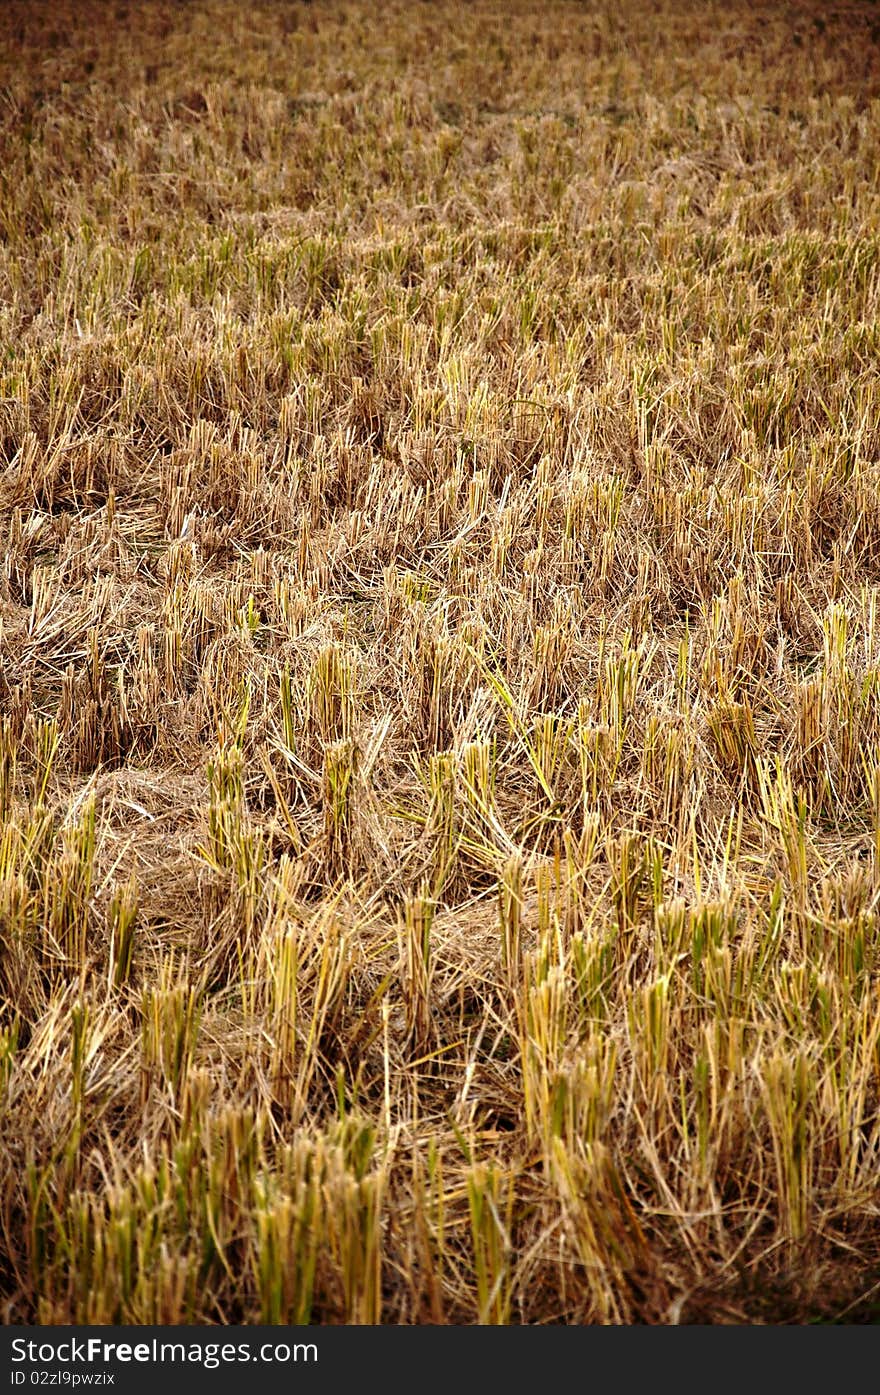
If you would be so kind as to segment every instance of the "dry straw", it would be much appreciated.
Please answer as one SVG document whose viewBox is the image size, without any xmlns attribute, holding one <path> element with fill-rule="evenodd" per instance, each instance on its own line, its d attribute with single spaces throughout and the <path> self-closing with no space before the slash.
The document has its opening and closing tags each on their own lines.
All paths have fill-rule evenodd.
<svg viewBox="0 0 880 1395">
<path fill-rule="evenodd" d="M 0 12 L 0 1313 L 8 1322 L 767 1322 L 876 1317 L 880 1254 L 880 961 L 880 392 L 880 34 L 871 5 L 723 4 L 409 4 L 265 3 L 11 4 Z"/>
</svg>

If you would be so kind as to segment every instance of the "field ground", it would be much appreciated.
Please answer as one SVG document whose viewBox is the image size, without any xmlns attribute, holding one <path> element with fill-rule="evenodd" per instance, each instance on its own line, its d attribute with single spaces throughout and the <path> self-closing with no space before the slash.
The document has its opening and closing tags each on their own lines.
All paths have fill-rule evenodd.
<svg viewBox="0 0 880 1395">
<path fill-rule="evenodd" d="M 880 13 L 874 4 L 520 3 L 13 3 L 0 7 L 0 1312 L 5 1322 L 871 1322 L 880 1312 L 880 396 Z"/>
</svg>

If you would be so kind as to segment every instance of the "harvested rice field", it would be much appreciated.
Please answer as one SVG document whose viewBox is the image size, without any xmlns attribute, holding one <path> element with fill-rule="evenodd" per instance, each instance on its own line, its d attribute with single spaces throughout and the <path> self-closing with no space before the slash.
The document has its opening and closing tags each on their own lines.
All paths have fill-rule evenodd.
<svg viewBox="0 0 880 1395">
<path fill-rule="evenodd" d="M 0 1322 L 22 1324 L 611 1324 L 871 1322 L 880 1318 L 880 18 L 876 4 L 658 0 L 439 3 L 7 0 L 0 16 Z"/>
</svg>

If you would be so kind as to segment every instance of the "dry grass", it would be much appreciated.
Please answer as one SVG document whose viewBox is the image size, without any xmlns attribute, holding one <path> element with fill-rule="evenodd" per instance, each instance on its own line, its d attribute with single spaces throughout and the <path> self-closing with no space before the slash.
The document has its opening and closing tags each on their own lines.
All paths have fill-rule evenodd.
<svg viewBox="0 0 880 1395">
<path fill-rule="evenodd" d="M 880 330 L 880 24 L 871 5 L 553 4 L 346 4 L 23 4 L 0 8 L 0 1293 L 6 1322 L 717 1322 L 871 1318 L 880 1293 L 880 949 Z"/>
</svg>

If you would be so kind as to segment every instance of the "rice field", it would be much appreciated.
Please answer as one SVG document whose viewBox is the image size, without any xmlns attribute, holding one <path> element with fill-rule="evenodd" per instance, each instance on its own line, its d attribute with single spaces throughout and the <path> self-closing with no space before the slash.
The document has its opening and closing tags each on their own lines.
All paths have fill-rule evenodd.
<svg viewBox="0 0 880 1395">
<path fill-rule="evenodd" d="M 658 0 L 437 3 L 11 0 L 0 8 L 0 1321 L 11 1323 L 613 1324 L 871 1322 L 880 1316 L 880 23 L 876 4 Z"/>
</svg>

